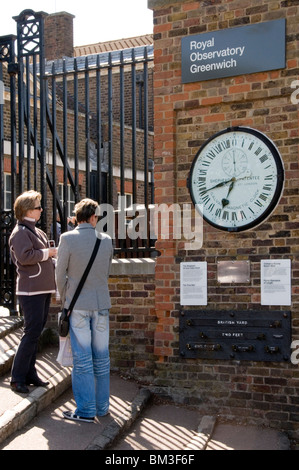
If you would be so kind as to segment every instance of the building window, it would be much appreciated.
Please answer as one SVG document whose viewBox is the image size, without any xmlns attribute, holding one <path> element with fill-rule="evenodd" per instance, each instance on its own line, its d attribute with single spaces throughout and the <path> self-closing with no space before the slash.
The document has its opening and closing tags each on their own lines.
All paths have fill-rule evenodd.
<svg viewBox="0 0 299 470">
<path fill-rule="evenodd" d="M 75 196 L 73 191 L 70 185 L 67 185 L 67 217 L 73 217 L 74 215 L 73 210 L 74 212 L 75 202 Z M 64 203 L 64 186 L 63 184 L 59 184 L 59 193 L 60 201 L 63 206 Z"/>
<path fill-rule="evenodd" d="M 12 194 L 11 187 L 11 174 L 5 173 L 4 174 L 4 210 L 12 210 L 11 197 L 11 192 Z"/>
<path fill-rule="evenodd" d="M 133 199 L 132 194 L 125 193 L 122 197 L 120 193 L 118 193 L 118 210 L 121 210 L 122 208 L 126 210 L 130 208 L 132 208 L 131 207 L 133 203 Z M 125 207 L 121 207 L 124 203 Z M 123 198 L 125 199 L 120 199 Z"/>
</svg>

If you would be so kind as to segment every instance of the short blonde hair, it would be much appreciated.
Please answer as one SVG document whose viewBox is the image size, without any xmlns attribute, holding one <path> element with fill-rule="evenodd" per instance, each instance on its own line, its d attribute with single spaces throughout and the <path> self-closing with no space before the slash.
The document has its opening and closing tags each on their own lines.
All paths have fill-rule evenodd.
<svg viewBox="0 0 299 470">
<path fill-rule="evenodd" d="M 31 190 L 23 193 L 15 199 L 14 208 L 15 216 L 17 220 L 22 221 L 25 217 L 28 211 L 34 209 L 36 205 L 36 200 L 40 203 L 42 198 L 41 193 Z"/>
</svg>

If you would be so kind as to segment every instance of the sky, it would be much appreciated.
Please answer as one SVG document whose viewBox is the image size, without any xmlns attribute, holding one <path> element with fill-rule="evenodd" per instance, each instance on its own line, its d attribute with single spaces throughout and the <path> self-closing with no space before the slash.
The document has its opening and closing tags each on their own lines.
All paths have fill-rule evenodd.
<svg viewBox="0 0 299 470">
<path fill-rule="evenodd" d="M 112 40 L 126 38 L 148 34 L 152 34 L 153 30 L 153 12 L 147 8 L 147 0 L 35 0 L 15 0 L 11 1 L 6 1 L 0 13 L 0 36 L 11 34 L 16 34 L 16 22 L 11 17 L 18 16 L 24 9 L 30 9 L 37 12 L 43 11 L 49 14 L 64 11 L 75 15 L 74 24 L 74 46 L 79 46 Z"/>
</svg>

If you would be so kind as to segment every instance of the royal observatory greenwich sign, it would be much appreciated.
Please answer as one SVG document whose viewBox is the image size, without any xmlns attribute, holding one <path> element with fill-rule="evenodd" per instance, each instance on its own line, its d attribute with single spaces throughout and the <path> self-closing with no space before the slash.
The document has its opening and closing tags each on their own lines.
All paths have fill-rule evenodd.
<svg viewBox="0 0 299 470">
<path fill-rule="evenodd" d="M 182 83 L 188 83 L 240 75 L 285 68 L 286 64 L 286 20 L 282 19 L 273 21 L 229 29 L 208 33 L 186 37 L 182 39 Z"/>
</svg>

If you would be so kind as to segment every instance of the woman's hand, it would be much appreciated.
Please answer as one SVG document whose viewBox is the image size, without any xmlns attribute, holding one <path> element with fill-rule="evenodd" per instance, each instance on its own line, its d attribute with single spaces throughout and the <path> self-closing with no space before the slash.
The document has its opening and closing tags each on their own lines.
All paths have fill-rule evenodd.
<svg viewBox="0 0 299 470">
<path fill-rule="evenodd" d="M 57 255 L 57 253 L 58 249 L 56 248 L 49 248 L 49 257 L 56 257 Z"/>
</svg>

